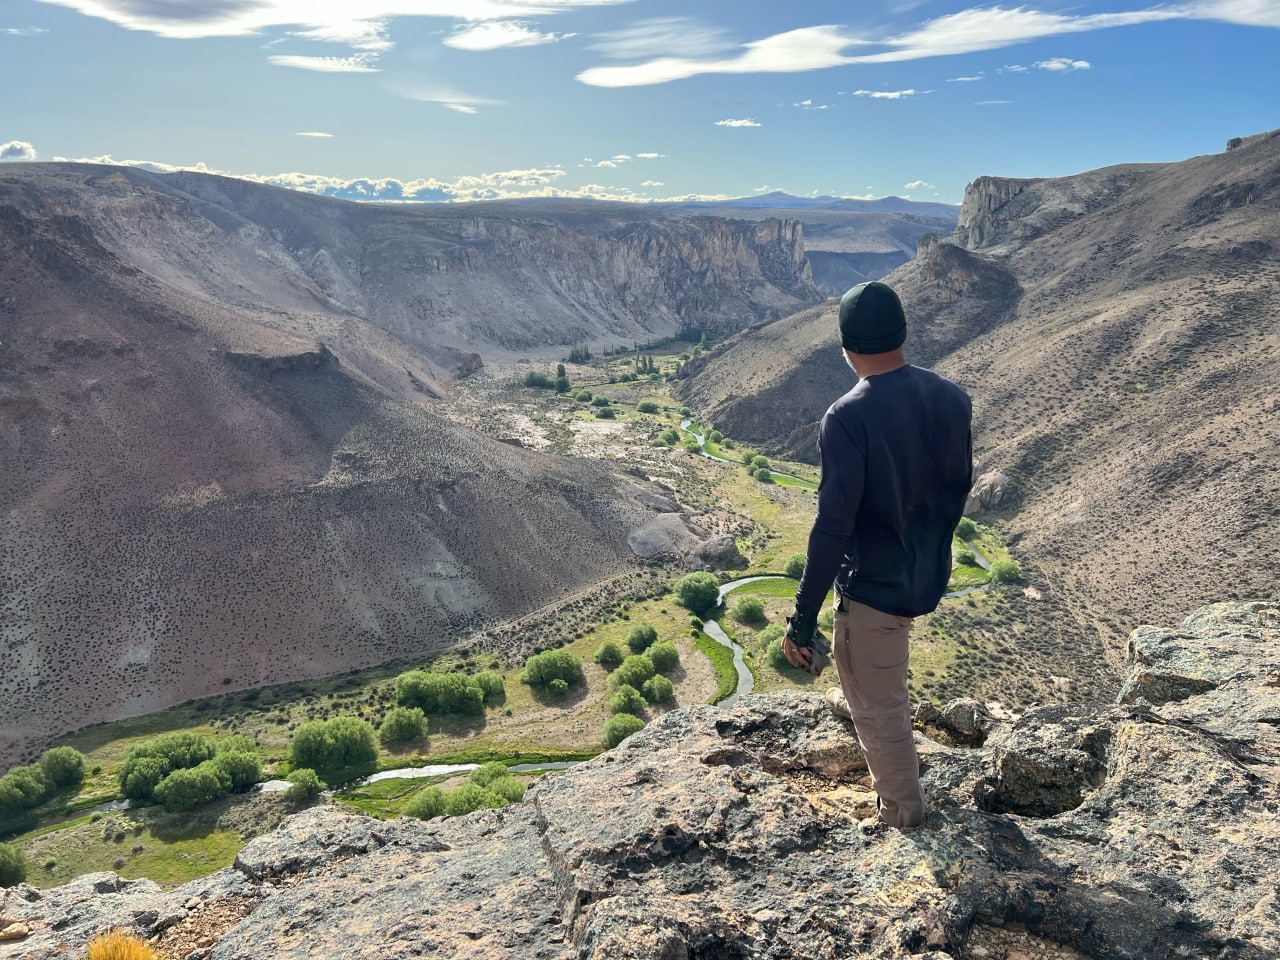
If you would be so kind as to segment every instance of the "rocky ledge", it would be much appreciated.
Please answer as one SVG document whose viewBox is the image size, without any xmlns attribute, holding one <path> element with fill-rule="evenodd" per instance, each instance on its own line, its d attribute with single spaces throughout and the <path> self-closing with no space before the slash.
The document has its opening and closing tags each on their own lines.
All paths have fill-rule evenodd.
<svg viewBox="0 0 1280 960">
<path fill-rule="evenodd" d="M 1007 926 L 1052 942 L 1058 954 L 1099 958 L 1273 958 L 1280 955 L 1280 603 L 1229 603 L 1201 609 L 1176 631 L 1141 628 L 1132 635 L 1130 676 L 1118 703 L 1043 707 L 1000 721 L 974 701 L 920 709 L 920 750 L 932 811 L 923 828 L 903 833 L 869 819 L 874 804 L 850 724 L 830 715 L 817 695 L 750 696 L 729 710 L 703 707 L 674 711 L 596 760 L 540 779 L 519 805 L 453 819 L 381 822 L 327 804 L 299 814 L 243 850 L 234 867 L 174 891 L 101 873 L 48 892 L 23 885 L 3 892 L 0 913 L 31 931 L 21 940 L 0 944 L 0 956 L 43 958 L 77 955 L 92 933 L 119 924 L 153 938 L 165 956 L 249 960 L 262 957 L 641 958 L 961 958 L 990 955 L 990 928 Z"/>
</svg>

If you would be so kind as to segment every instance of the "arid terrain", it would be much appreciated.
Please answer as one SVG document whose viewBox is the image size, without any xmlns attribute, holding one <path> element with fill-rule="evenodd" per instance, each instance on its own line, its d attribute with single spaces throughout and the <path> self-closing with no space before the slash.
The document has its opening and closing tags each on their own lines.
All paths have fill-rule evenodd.
<svg viewBox="0 0 1280 960">
<path fill-rule="evenodd" d="M 1280 340 L 1275 321 L 1280 305 L 1280 132 L 1233 141 L 1223 153 L 1175 163 L 1119 166 L 1054 180 L 979 179 L 969 186 L 955 236 L 923 240 L 918 257 L 885 278 L 901 293 L 910 319 L 909 360 L 934 367 L 966 386 L 975 400 L 975 444 L 982 471 L 1001 471 L 1010 481 L 1005 499 L 982 515 L 999 523 L 1036 573 L 1038 590 L 1063 613 L 1055 628 L 1084 650 L 1101 638 L 1114 662 L 1128 630 L 1140 623 L 1181 616 L 1208 600 L 1268 596 L 1280 579 L 1280 472 L 1276 470 L 1280 448 Z M 828 303 L 738 338 L 692 367 L 679 395 L 722 430 L 768 451 L 813 460 L 816 423 L 829 403 L 853 383 L 838 349 L 834 305 Z"/>
</svg>

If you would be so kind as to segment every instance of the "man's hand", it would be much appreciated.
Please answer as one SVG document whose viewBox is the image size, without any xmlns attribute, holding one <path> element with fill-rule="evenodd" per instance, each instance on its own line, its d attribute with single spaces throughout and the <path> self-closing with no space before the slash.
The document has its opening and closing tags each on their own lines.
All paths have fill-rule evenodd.
<svg viewBox="0 0 1280 960">
<path fill-rule="evenodd" d="M 813 672 L 813 645 L 818 609 L 803 608 L 797 605 L 791 616 L 787 618 L 787 624 L 783 642 L 783 654 L 791 665 L 807 672 Z"/>
<path fill-rule="evenodd" d="M 784 636 L 782 648 L 784 655 L 789 663 L 794 667 L 809 672 L 813 652 L 808 648 L 800 648 L 795 645 L 789 636 Z"/>
</svg>

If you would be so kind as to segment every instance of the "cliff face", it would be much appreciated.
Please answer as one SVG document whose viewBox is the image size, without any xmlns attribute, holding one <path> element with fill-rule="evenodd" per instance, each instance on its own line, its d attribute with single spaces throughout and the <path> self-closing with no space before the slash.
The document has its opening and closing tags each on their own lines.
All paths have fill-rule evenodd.
<svg viewBox="0 0 1280 960">
<path fill-rule="evenodd" d="M 900 833 L 869 820 L 875 805 L 851 725 L 830 715 L 817 695 L 750 696 L 728 710 L 702 706 L 670 713 L 591 763 L 543 777 L 517 806 L 450 819 L 379 822 L 328 804 L 297 815 L 241 851 L 235 867 L 174 891 L 98 873 L 49 892 L 22 886 L 3 892 L 0 914 L 25 924 L 30 935 L 0 955 L 49 960 L 77 949 L 96 931 L 115 924 L 133 928 L 179 956 L 199 942 L 210 960 L 336 956 L 652 960 L 656 958 L 973 958 L 995 928 L 1021 924 L 1050 944 L 1100 960 L 1188 957 L 1264 960 L 1280 953 L 1280 604 L 1236 603 L 1205 607 L 1175 630 L 1142 627 L 1131 636 L 1129 679 L 1118 703 L 1036 708 L 1014 722 L 995 721 L 979 703 L 959 701 L 940 712 L 924 704 L 917 715 L 923 778 L 933 809 L 922 829 Z"/>
</svg>

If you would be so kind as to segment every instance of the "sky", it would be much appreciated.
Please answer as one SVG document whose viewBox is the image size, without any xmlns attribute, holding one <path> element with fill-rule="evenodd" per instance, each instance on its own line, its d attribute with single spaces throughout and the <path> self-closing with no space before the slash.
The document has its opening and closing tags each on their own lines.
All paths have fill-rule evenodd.
<svg viewBox="0 0 1280 960">
<path fill-rule="evenodd" d="M 1117 163 L 1173 161 L 1223 150 L 1228 139 L 1280 127 L 1280 0 L 1194 0 L 1161 4 L 1132 0 L 1031 0 L 1025 5 L 973 5 L 945 0 L 713 0 L 697 3 L 668 0 L 0 0 L 0 161 L 85 160 L 204 170 L 352 199 L 434 201 L 554 195 L 630 200 L 745 197 L 778 189 L 799 196 L 885 197 L 960 203 L 966 183 L 980 176 L 1043 177 L 1067 175 Z"/>
</svg>

